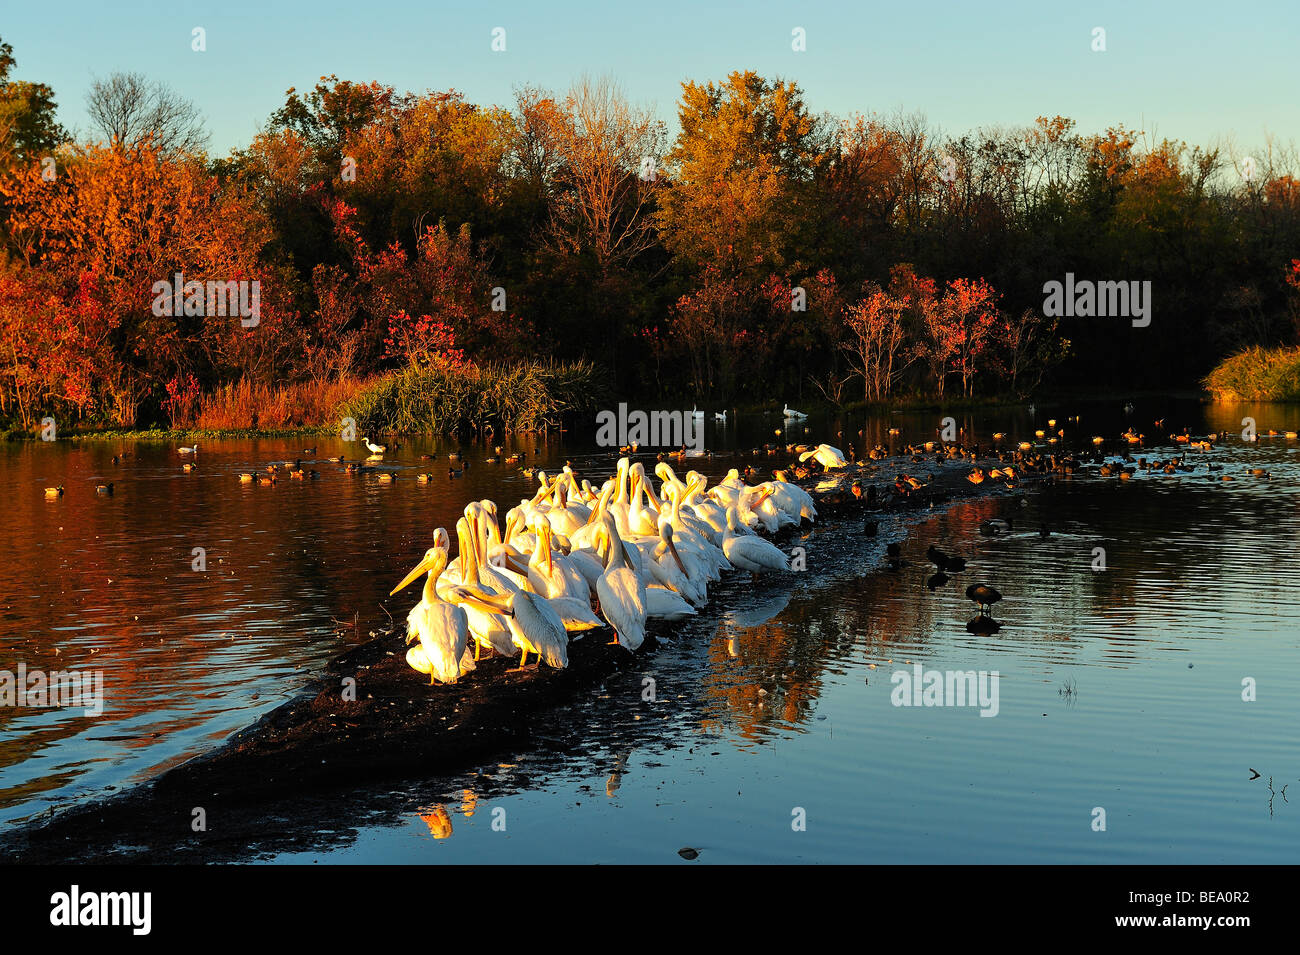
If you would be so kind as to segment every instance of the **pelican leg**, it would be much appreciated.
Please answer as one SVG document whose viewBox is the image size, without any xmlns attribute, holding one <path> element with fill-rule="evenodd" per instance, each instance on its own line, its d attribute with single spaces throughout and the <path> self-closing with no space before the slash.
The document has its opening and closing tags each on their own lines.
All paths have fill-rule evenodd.
<svg viewBox="0 0 1300 955">
<path fill-rule="evenodd" d="M 520 672 L 524 670 L 528 651 L 522 648 L 519 666 L 512 672 Z"/>
<path fill-rule="evenodd" d="M 475 649 L 474 658 L 476 662 L 480 659 L 482 644 L 480 641 L 476 640 L 475 643 Z"/>
</svg>

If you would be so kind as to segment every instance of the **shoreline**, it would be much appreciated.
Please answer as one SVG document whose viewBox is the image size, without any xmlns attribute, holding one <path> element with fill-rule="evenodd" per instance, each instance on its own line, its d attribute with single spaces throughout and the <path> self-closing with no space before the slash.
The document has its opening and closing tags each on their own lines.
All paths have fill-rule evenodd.
<svg viewBox="0 0 1300 955">
<path fill-rule="evenodd" d="M 983 411 L 1019 407 L 1032 403 L 1044 408 L 1067 403 L 1107 402 L 1109 397 L 1063 389 L 1020 399 L 1005 396 L 969 399 L 958 397 L 940 400 L 930 396 L 919 396 L 880 402 L 850 401 L 837 408 L 818 401 L 807 402 L 804 406 L 817 416 L 870 415 L 885 416 L 898 413 Z M 338 435 L 338 425 L 332 422 L 291 428 L 141 428 L 135 429 L 107 428 L 71 429 L 55 440 L 77 442 L 110 441 L 169 441 L 265 438 L 274 439 Z M 1127 391 L 1121 400 L 1159 398 L 1180 401 L 1195 401 L 1201 404 L 1273 404 L 1285 406 L 1300 403 L 1300 398 L 1262 399 L 1218 396 L 1204 389 Z M 750 405 L 738 405 L 725 408 L 728 412 L 740 415 L 778 417 L 781 409 Z M 40 441 L 39 433 L 14 426 L 4 433 L 4 439 L 11 442 Z M 519 431 L 503 430 L 500 435 L 536 435 L 550 432 L 567 433 L 573 428 L 559 426 Z M 454 438 L 457 434 L 435 431 L 406 431 L 401 435 L 418 438 Z M 658 409 L 673 404 L 664 398 L 634 402 L 648 409 Z"/>
</svg>

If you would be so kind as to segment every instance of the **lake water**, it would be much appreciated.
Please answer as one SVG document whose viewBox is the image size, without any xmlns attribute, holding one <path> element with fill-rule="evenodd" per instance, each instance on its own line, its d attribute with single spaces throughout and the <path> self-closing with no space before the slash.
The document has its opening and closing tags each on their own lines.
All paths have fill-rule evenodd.
<svg viewBox="0 0 1300 955">
<path fill-rule="evenodd" d="M 994 410 L 955 416 L 970 436 L 1028 437 L 1049 418 L 1082 413 L 1078 443 L 1164 418 L 1196 433 L 1227 433 L 1208 458 L 1223 471 L 1110 479 L 1088 475 L 884 519 L 874 540 L 854 521 L 805 531 L 808 571 L 755 585 L 733 578 L 713 591 L 709 608 L 674 630 L 669 644 L 537 726 L 539 744 L 454 777 L 357 786 L 349 825 L 307 823 L 290 848 L 271 835 L 247 857 L 284 862 L 680 861 L 676 850 L 693 846 L 705 862 L 1291 862 L 1300 832 L 1300 636 L 1292 618 L 1300 593 L 1300 442 L 1277 436 L 1246 445 L 1236 437 L 1247 414 L 1263 429 L 1300 429 L 1300 408 L 1144 400 L 1129 419 L 1118 407 L 1090 405 Z M 102 670 L 106 703 L 99 717 L 74 709 L 0 708 L 0 829 L 47 810 L 127 787 L 208 749 L 298 692 L 326 660 L 407 611 L 417 592 L 385 596 L 429 545 L 434 526 L 451 527 L 467 501 L 489 496 L 508 508 L 533 486 L 514 466 L 486 464 L 483 444 L 412 440 L 386 461 L 399 475 L 391 486 L 324 461 L 359 448 L 339 441 L 270 439 L 203 442 L 192 474 L 173 446 L 154 443 L 11 443 L 0 446 L 0 486 L 9 512 L 0 544 L 0 669 Z M 892 676 L 927 670 L 998 672 L 996 716 L 971 706 L 894 706 Z M 865 443 L 933 438 L 937 412 L 807 422 L 812 441 L 863 429 Z M 595 483 L 612 465 L 589 467 L 591 434 L 506 441 L 548 467 L 570 460 Z M 723 450 L 769 442 L 781 417 L 735 416 L 725 429 L 708 424 L 707 446 Z M 981 580 L 1001 589 L 997 634 L 971 634 L 966 585 Z M 236 473 L 302 457 L 321 479 L 242 486 Z M 928 545 L 965 555 L 969 568 L 931 592 Z M 461 446 L 472 464 L 463 479 L 448 480 L 446 453 Z M 978 525 L 992 516 L 1013 521 L 1010 535 L 985 538 Z M 882 555 L 887 541 L 903 541 L 904 567 L 890 571 Z M 742 460 L 719 456 L 699 469 L 716 476 Z M 48 502 L 40 489 L 61 483 L 66 495 Z M 93 491 L 113 480 L 111 498 Z M 207 570 L 192 568 L 201 547 Z"/>
</svg>

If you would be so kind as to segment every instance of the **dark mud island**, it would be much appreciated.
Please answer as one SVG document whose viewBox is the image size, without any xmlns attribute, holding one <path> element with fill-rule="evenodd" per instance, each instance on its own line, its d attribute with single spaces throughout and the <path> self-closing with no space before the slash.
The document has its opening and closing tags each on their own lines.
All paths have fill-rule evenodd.
<svg viewBox="0 0 1300 955">
<path fill-rule="evenodd" d="M 636 655 L 610 641 L 607 627 L 571 635 L 568 667 L 518 670 L 517 658 L 483 656 L 476 669 L 452 685 L 435 685 L 407 664 L 404 624 L 334 658 L 308 687 L 215 750 L 174 767 L 149 782 L 98 801 L 43 816 L 0 839 L 6 861 L 20 863 L 82 861 L 204 861 L 246 859 L 273 837 L 281 849 L 294 838 L 270 831 L 307 827 L 301 848 L 311 848 L 310 831 L 332 819 L 347 827 L 346 793 L 361 786 L 455 774 L 494 759 L 526 752 L 533 746 L 533 727 L 589 690 L 636 666 L 639 655 L 655 653 L 657 637 L 672 633 L 673 623 L 654 619 Z M 931 446 L 873 460 L 793 480 L 814 495 L 818 530 L 833 525 L 868 538 L 877 536 L 879 518 L 892 512 L 931 508 L 958 497 L 1014 492 L 1019 485 L 1073 470 L 1074 460 L 1017 451 L 995 457 L 972 450 Z M 738 596 L 724 588 L 700 613 L 716 615 Z M 773 541 L 785 551 L 803 530 L 785 526 Z M 801 543 L 815 561 L 815 533 Z M 889 556 L 881 570 L 898 569 L 897 556 Z"/>
</svg>

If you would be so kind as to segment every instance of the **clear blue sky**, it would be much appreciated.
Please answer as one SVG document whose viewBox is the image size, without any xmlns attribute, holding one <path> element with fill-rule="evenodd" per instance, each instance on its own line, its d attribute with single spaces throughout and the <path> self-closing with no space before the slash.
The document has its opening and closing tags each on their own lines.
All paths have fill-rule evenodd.
<svg viewBox="0 0 1300 955">
<path fill-rule="evenodd" d="M 308 88 L 323 74 L 388 83 L 401 90 L 460 89 L 472 102 L 509 104 L 516 84 L 529 83 L 560 91 L 582 72 L 614 75 L 634 99 L 653 105 L 675 130 L 675 109 L 682 79 L 708 80 L 745 68 L 798 81 L 815 113 L 920 111 L 949 133 L 986 125 L 1023 125 L 1042 113 L 1070 115 L 1086 133 L 1119 123 L 1199 145 L 1231 136 L 1246 152 L 1256 151 L 1268 132 L 1283 142 L 1300 139 L 1299 1 L 1295 0 L 1205 0 L 1062 3 L 1047 1 L 899 3 L 644 0 L 573 0 L 494 3 L 378 0 L 306 3 L 298 0 L 130 2 L 67 0 L 57 4 L 7 3 L 0 32 L 18 57 L 17 78 L 52 84 L 65 125 L 86 130 L 84 96 L 92 78 L 130 69 L 165 81 L 198 104 L 208 121 L 214 153 L 247 143 L 291 87 Z M 806 29 L 808 52 L 791 51 L 791 28 Z M 491 52 L 491 29 L 506 28 L 507 52 Z M 206 28 L 207 52 L 191 51 L 191 28 Z M 1091 52 L 1091 31 L 1106 29 L 1107 52 Z"/>
</svg>

